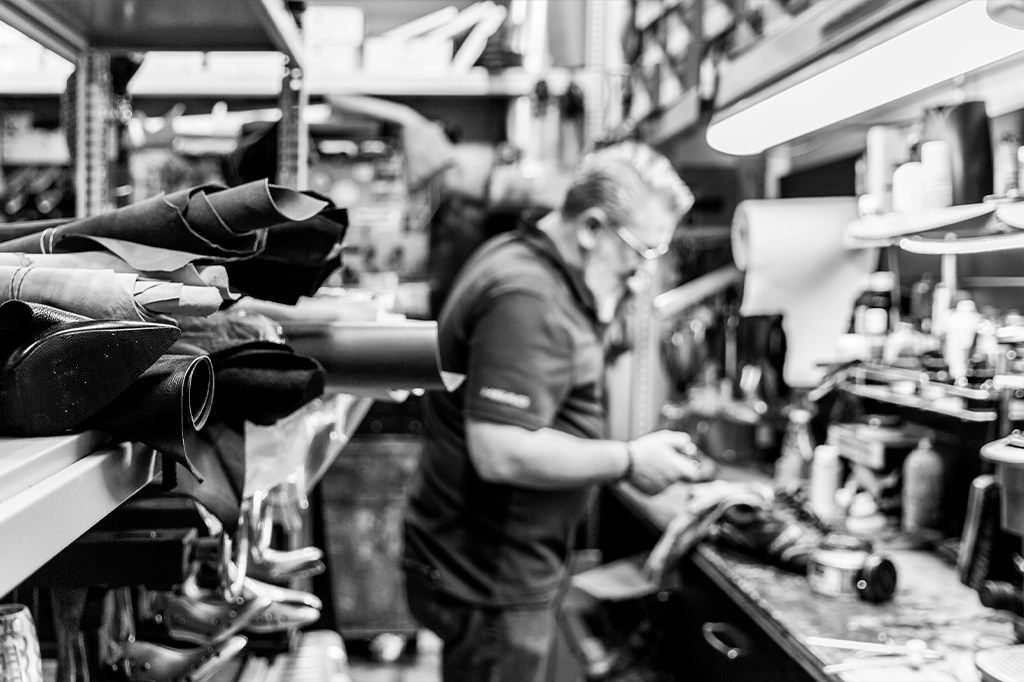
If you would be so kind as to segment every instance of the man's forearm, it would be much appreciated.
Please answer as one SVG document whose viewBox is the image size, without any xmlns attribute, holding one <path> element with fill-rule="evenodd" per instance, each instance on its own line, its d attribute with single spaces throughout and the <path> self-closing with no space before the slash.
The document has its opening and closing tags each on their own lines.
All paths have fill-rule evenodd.
<svg viewBox="0 0 1024 682">
<path fill-rule="evenodd" d="M 482 422 L 469 421 L 467 425 L 467 436 L 470 456 L 479 474 L 486 480 L 537 489 L 562 489 L 620 479 L 626 472 L 629 460 L 627 445 L 621 441 L 584 439 L 548 428 L 531 431 L 520 427 Z"/>
</svg>

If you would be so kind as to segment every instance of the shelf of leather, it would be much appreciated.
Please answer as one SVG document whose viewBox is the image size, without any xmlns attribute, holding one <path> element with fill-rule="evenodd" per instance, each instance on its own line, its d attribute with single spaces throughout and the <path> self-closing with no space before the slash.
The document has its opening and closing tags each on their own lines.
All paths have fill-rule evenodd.
<svg viewBox="0 0 1024 682">
<path fill-rule="evenodd" d="M 151 481 L 158 470 L 157 457 L 151 449 L 127 443 L 98 446 L 102 438 L 93 432 L 52 438 L 0 439 L 0 495 L 0 595 L 7 593 L 86 531 Z M 22 456 L 27 464 L 18 466 L 13 463 Z M 13 472 L 11 481 L 6 480 L 6 472 Z"/>
</svg>

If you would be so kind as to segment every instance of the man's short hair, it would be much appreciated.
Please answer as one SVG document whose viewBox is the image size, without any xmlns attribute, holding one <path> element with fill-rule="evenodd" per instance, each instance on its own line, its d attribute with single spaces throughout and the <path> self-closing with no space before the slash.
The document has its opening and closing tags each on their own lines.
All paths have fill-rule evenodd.
<svg viewBox="0 0 1024 682">
<path fill-rule="evenodd" d="M 626 223 L 638 202 L 650 192 L 663 197 L 670 209 L 681 218 L 693 205 L 693 196 L 688 187 L 677 174 L 667 158 L 644 143 L 629 141 L 602 148 L 587 155 L 577 168 L 565 197 L 561 212 L 567 218 L 574 218 L 591 207 L 601 207 L 612 222 L 621 225 Z"/>
</svg>

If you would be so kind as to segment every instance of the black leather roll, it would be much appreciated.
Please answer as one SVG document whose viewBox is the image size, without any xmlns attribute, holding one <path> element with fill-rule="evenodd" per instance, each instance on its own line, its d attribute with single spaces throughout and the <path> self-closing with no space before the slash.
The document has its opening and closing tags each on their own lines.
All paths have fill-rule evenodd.
<svg viewBox="0 0 1024 682">
<path fill-rule="evenodd" d="M 206 422 L 211 412 L 214 392 L 213 366 L 208 356 L 164 355 L 133 384 L 89 421 L 90 427 L 110 432 L 117 437 L 141 442 L 172 458 L 196 477 L 201 478 L 201 474 L 189 459 L 189 444 L 195 441 L 196 433 Z"/>
<path fill-rule="evenodd" d="M 255 341 L 219 351 L 211 354 L 217 385 L 217 396 L 214 408 L 217 418 L 234 423 L 248 421 L 261 425 L 269 425 L 288 415 L 321 395 L 325 386 L 325 372 L 320 363 L 309 357 L 297 354 L 286 345 L 263 341 Z"/>
<path fill-rule="evenodd" d="M 439 363 L 437 326 L 435 322 L 417 321 L 403 321 L 392 323 L 382 322 L 311 324 L 292 322 L 283 324 L 288 343 L 298 352 L 316 358 L 327 370 L 327 388 L 355 393 L 405 389 L 443 390 L 449 388 Z"/>
<path fill-rule="evenodd" d="M 180 477 L 173 491 L 190 497 L 202 505 L 222 523 L 226 533 L 233 534 L 238 526 L 244 480 L 244 437 L 241 432 L 214 421 L 206 425 L 190 445 L 190 459 L 202 478 Z"/>
</svg>

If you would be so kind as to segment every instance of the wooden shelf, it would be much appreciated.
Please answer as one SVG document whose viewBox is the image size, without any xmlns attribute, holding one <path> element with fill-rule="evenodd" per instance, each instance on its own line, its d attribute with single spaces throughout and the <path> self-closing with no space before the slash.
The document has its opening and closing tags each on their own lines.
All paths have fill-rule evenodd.
<svg viewBox="0 0 1024 682">
<path fill-rule="evenodd" d="M 7 439 L 0 441 L 6 471 L 16 471 L 16 484 L 3 479 L 3 498 L 0 502 L 0 546 L 5 548 L 0 566 L 0 595 L 7 593 L 79 536 L 154 479 L 158 459 L 152 450 L 126 443 L 107 447 L 85 454 L 98 438 L 94 433 L 59 438 Z M 32 465 L 15 467 L 12 461 L 18 456 L 25 457 Z"/>
</svg>

